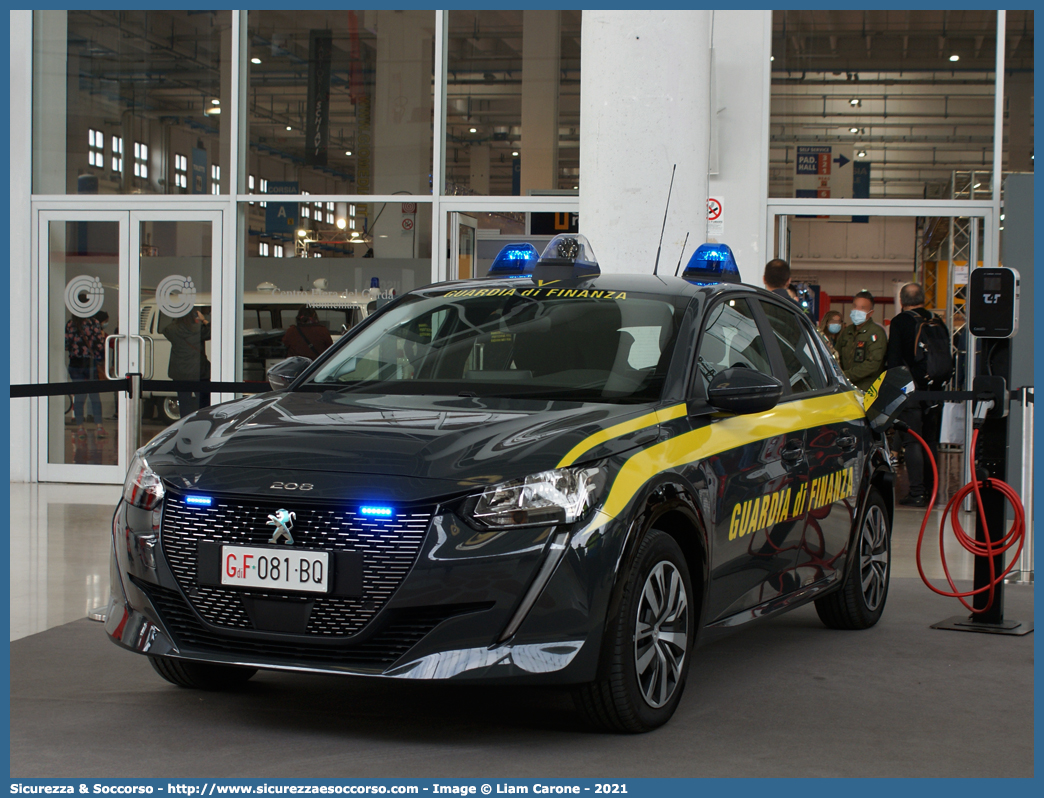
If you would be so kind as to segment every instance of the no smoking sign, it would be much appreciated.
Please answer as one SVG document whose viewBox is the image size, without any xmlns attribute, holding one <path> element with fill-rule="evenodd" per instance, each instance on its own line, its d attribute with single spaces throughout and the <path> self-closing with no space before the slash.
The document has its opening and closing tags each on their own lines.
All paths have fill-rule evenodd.
<svg viewBox="0 0 1044 798">
<path fill-rule="evenodd" d="M 709 197 L 707 203 L 707 236 L 716 238 L 724 235 L 724 230 L 723 207 L 724 203 L 722 197 Z"/>
<path fill-rule="evenodd" d="M 407 231 L 412 230 L 414 226 L 414 220 L 411 218 L 404 218 L 402 221 L 402 228 Z"/>
</svg>

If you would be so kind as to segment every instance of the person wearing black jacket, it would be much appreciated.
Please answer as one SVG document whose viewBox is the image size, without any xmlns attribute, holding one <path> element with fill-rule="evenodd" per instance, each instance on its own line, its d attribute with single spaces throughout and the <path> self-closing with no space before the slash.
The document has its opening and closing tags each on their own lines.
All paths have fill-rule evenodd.
<svg viewBox="0 0 1044 798">
<path fill-rule="evenodd" d="M 789 264 L 784 260 L 778 258 L 769 261 L 764 268 L 763 281 L 765 288 L 773 293 L 787 298 L 795 302 L 798 301 L 796 293 L 790 286 L 791 278 L 791 270 Z"/>
<path fill-rule="evenodd" d="M 323 352 L 332 345 L 332 337 L 329 331 L 319 320 L 315 309 L 307 306 L 302 306 L 295 319 L 295 325 L 289 328 L 284 335 L 283 343 L 287 348 L 289 356 L 299 356 L 314 360 Z"/>
<path fill-rule="evenodd" d="M 887 368 L 906 366 L 910 371 L 918 391 L 941 386 L 930 386 L 924 364 L 916 360 L 915 344 L 921 323 L 932 319 L 934 314 L 925 309 L 925 294 L 922 286 L 916 283 L 909 283 L 900 290 L 901 312 L 894 317 L 890 324 L 888 345 L 885 362 Z M 932 471 L 921 446 L 910 434 L 904 431 L 901 435 L 909 481 L 909 493 L 899 501 L 902 506 L 926 507 L 932 487 Z M 928 443 L 934 457 L 938 460 L 937 452 L 941 415 L 941 407 L 918 401 L 908 403 L 898 417 Z"/>
</svg>

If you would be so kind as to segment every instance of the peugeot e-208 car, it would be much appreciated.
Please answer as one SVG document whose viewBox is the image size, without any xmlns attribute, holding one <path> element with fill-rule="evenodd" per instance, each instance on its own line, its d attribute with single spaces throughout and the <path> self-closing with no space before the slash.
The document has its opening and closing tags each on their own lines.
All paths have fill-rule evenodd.
<svg viewBox="0 0 1044 798">
<path fill-rule="evenodd" d="M 179 421 L 138 452 L 114 517 L 111 595 L 106 630 L 115 643 L 147 656 L 162 678 L 185 687 L 215 689 L 248 680 L 258 669 L 574 686 L 578 706 L 592 722 L 616 731 L 647 731 L 669 720 L 679 701 L 695 645 L 727 629 L 813 602 L 826 626 L 869 628 L 883 613 L 889 577 L 892 476 L 880 434 L 870 428 L 858 393 L 844 379 L 799 306 L 722 273 L 685 272 L 687 277 L 599 274 L 587 241 L 573 236 L 552 241 L 543 258 L 503 278 L 437 284 L 405 294 L 360 324 L 314 363 L 287 361 L 270 374 L 280 390 L 207 408 Z"/>
</svg>

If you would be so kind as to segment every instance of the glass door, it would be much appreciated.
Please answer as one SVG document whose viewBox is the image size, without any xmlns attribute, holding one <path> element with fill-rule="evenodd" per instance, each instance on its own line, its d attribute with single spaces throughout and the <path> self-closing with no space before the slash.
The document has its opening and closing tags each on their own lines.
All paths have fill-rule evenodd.
<svg viewBox="0 0 1044 798">
<path fill-rule="evenodd" d="M 449 273 L 451 279 L 466 279 L 474 277 L 476 247 L 477 233 L 477 218 L 463 213 L 452 212 L 450 216 L 451 246 L 451 259 Z"/>
<path fill-rule="evenodd" d="M 152 385 L 144 389 L 135 407 L 137 446 L 143 445 L 182 416 L 212 403 L 208 383 L 219 374 L 221 300 L 217 275 L 221 249 L 221 211 L 136 211 L 131 213 L 129 298 L 134 298 L 128 313 L 134 324 L 129 347 L 133 364 L 146 382 L 172 382 L 171 387 Z"/>
<path fill-rule="evenodd" d="M 125 469 L 125 435 L 119 422 L 127 394 L 104 390 L 106 351 L 111 365 L 127 362 L 126 346 L 117 346 L 118 339 L 108 338 L 117 328 L 127 330 L 126 276 L 128 272 L 129 213 L 117 211 L 40 211 L 37 222 L 38 327 L 35 382 L 49 384 L 70 383 L 70 389 L 92 387 L 90 391 L 43 397 L 35 400 L 34 421 L 38 436 L 37 457 L 39 479 L 46 481 L 87 482 L 122 482 Z"/>
<path fill-rule="evenodd" d="M 41 481 L 104 483 L 122 483 L 131 453 L 183 415 L 210 403 L 209 380 L 222 372 L 220 324 L 220 283 L 221 211 L 69 211 L 39 211 L 36 229 L 38 261 L 38 322 L 36 383 L 67 383 L 83 391 L 35 399 L 38 474 Z M 106 382 L 121 380 L 133 372 L 145 379 L 172 383 L 170 387 L 150 385 L 132 405 L 125 390 L 106 390 Z"/>
</svg>

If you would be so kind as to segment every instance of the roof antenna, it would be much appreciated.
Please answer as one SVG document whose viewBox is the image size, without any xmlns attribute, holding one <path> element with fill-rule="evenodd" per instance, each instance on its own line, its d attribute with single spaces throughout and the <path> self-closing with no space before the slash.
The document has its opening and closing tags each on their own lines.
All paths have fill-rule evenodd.
<svg viewBox="0 0 1044 798">
<path fill-rule="evenodd" d="M 675 276 L 678 276 L 684 254 L 684 250 L 689 236 L 689 232 L 687 232 L 679 258 L 678 264 L 676 268 Z"/>
<path fill-rule="evenodd" d="M 661 235 L 654 265 L 654 270 L 653 275 L 657 274 L 658 263 L 660 256 L 660 252 L 662 245 L 662 241 L 665 229 L 666 221 L 676 168 L 676 162 L 672 168 L 672 173 L 665 212 L 663 223 L 661 230 Z"/>
</svg>

